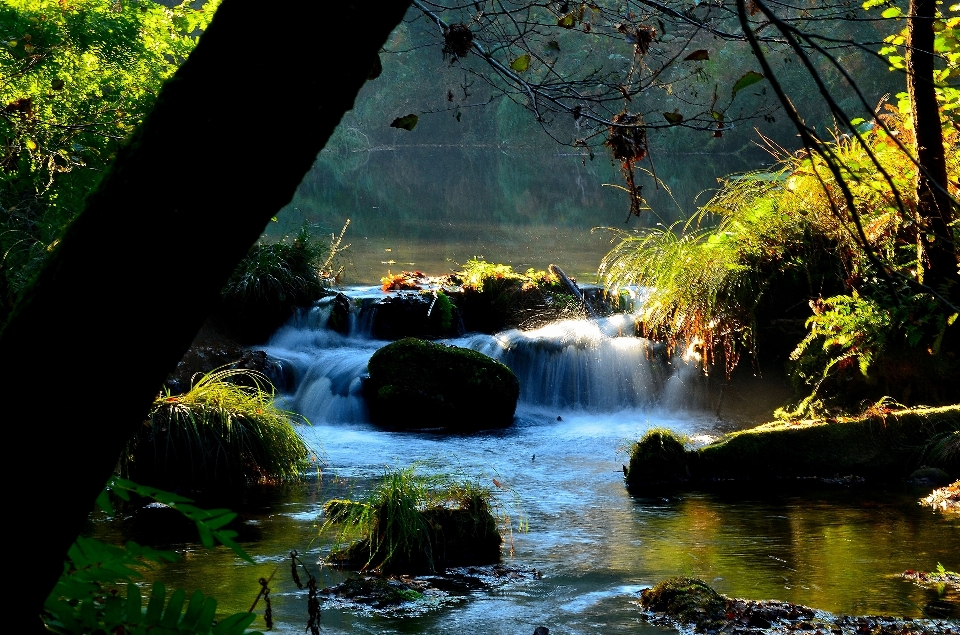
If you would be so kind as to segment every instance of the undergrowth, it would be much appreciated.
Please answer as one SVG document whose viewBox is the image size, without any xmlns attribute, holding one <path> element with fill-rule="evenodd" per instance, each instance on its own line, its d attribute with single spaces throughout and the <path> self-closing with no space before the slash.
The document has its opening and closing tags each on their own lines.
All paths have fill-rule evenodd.
<svg viewBox="0 0 960 635">
<path fill-rule="evenodd" d="M 863 126 L 863 140 L 839 134 L 827 147 L 854 197 L 859 229 L 841 193 L 842 186 L 821 154 L 791 153 L 770 145 L 779 162 L 771 169 L 728 177 L 719 192 L 687 222 L 633 233 L 618 232 L 620 243 L 601 261 L 600 276 L 608 288 L 643 287 L 649 295 L 639 317 L 642 333 L 672 346 L 698 348 L 705 370 L 720 365 L 729 377 L 745 353 L 756 355 L 758 328 L 777 319 L 805 320 L 809 333 L 793 350 L 791 372 L 802 390 L 811 392 L 787 416 L 819 416 L 836 407 L 852 407 L 858 399 L 874 399 L 903 383 L 891 374 L 885 382 L 875 382 L 870 374 L 899 364 L 905 351 L 917 351 L 935 358 L 955 317 L 932 291 L 919 287 L 926 265 L 917 237 L 916 201 L 909 198 L 916 168 L 897 142 L 912 147 L 912 127 L 897 107 L 888 104 L 881 118 L 891 134 L 878 125 Z M 959 130 L 947 134 L 947 161 L 952 195 L 957 196 L 956 174 L 960 174 Z M 905 390 L 937 402 L 943 390 L 938 382 L 911 381 Z M 842 386 L 850 379 L 860 381 L 856 392 Z"/>
<path fill-rule="evenodd" d="M 68 551 L 63 573 L 44 605 L 43 621 L 49 631 L 65 635 L 85 633 L 148 633 L 238 635 L 254 632 L 246 631 L 257 615 L 251 611 L 227 616 L 217 615 L 217 600 L 198 591 L 188 597 L 186 589 L 176 589 L 168 596 L 163 582 L 153 583 L 146 607 L 138 582 L 143 577 L 142 572 L 164 563 L 177 561 L 180 557 L 174 552 L 154 549 L 129 541 L 123 546 L 112 545 L 93 538 L 79 537 Z M 132 494 L 178 510 L 189 520 L 195 523 L 203 546 L 212 547 L 217 543 L 227 546 L 245 561 L 252 563 L 252 558 L 234 542 L 236 532 L 224 528 L 238 515 L 225 509 L 206 510 L 195 507 L 188 498 L 114 477 L 96 502 L 109 516 L 114 514 L 111 496 L 128 502 Z"/>
</svg>

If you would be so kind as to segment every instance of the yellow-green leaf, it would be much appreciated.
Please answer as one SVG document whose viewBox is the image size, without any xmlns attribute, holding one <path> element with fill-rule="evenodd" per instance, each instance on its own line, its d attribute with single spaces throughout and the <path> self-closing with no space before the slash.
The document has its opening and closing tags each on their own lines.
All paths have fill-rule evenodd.
<svg viewBox="0 0 960 635">
<path fill-rule="evenodd" d="M 518 72 L 522 72 L 526 71 L 529 67 L 530 63 L 530 54 L 525 54 L 520 56 L 511 62 L 510 67 L 514 70 Z"/>
<path fill-rule="evenodd" d="M 735 84 L 732 89 L 732 99 L 740 91 L 765 79 L 764 75 L 755 71 L 749 71 L 741 77 Z"/>
</svg>

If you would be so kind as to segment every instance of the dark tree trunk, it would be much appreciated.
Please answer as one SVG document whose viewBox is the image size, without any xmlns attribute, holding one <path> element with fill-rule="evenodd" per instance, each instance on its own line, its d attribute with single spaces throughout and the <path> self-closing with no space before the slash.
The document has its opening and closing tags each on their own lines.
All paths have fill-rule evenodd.
<svg viewBox="0 0 960 635">
<path fill-rule="evenodd" d="M 923 170 L 918 171 L 917 183 L 918 217 L 921 226 L 918 240 L 928 259 L 929 269 L 924 278 L 924 283 L 943 290 L 948 297 L 957 298 L 957 253 L 949 223 L 954 217 L 953 203 L 946 191 L 948 181 L 942 131 L 933 78 L 935 58 L 934 53 L 934 24 L 936 8 L 936 0 L 911 0 L 909 10 L 909 46 L 907 56 L 907 81 L 913 114 L 916 148 L 918 161 Z"/>
<path fill-rule="evenodd" d="M 58 247 L 0 336 L 0 381 L 8 438 L 7 519 L 17 533 L 5 564 L 16 592 L 12 613 L 27 623 L 15 632 L 38 632 L 40 606 L 62 570 L 63 560 L 132 431 L 143 419 L 155 394 L 199 329 L 233 268 L 279 209 L 287 203 L 367 77 L 375 55 L 406 10 L 407 0 L 336 3 L 294 0 L 277 12 L 254 0 L 225 0 L 190 58 L 162 90 L 154 110 L 119 155 L 80 217 L 68 228 Z"/>
</svg>

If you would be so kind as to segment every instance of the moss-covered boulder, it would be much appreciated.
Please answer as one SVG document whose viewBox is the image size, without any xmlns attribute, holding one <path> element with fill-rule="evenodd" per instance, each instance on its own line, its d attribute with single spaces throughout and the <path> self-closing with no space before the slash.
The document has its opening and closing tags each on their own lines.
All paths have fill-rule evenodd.
<svg viewBox="0 0 960 635">
<path fill-rule="evenodd" d="M 699 578 L 675 577 L 663 581 L 652 588 L 643 590 L 641 596 L 641 603 L 644 608 L 653 612 L 666 614 L 682 623 L 694 624 L 697 630 L 705 630 L 722 626 L 725 621 L 727 600 Z"/>
<path fill-rule="evenodd" d="M 937 451 L 938 440 L 960 431 L 960 405 L 937 408 L 919 408 L 866 414 L 860 417 L 825 420 L 769 423 L 752 429 L 730 434 L 722 440 L 689 453 L 691 469 L 696 479 L 804 477 L 811 476 L 827 477 L 839 474 L 852 474 L 875 478 L 904 478 L 922 464 L 941 469 L 956 478 L 960 454 Z"/>
<path fill-rule="evenodd" d="M 371 358 L 368 365 L 369 377 L 365 384 L 364 391 L 373 421 L 382 425 L 401 428 L 445 428 L 451 430 L 464 430 L 506 426 L 512 423 L 519 395 L 519 382 L 515 374 L 503 364 L 476 351 L 410 338 L 405 338 L 381 348 Z"/>
<path fill-rule="evenodd" d="M 627 486 L 631 491 L 639 493 L 673 487 L 687 483 L 690 479 L 687 453 L 684 446 L 684 438 L 671 431 L 661 428 L 650 429 L 630 450 L 630 462 L 625 474 Z"/>
</svg>

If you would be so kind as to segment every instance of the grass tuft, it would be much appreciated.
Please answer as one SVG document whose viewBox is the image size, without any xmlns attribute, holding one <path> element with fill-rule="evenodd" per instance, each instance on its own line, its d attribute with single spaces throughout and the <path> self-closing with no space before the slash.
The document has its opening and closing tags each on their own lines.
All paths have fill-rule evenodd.
<svg viewBox="0 0 960 635">
<path fill-rule="evenodd" d="M 277 483 L 298 478 L 305 470 L 310 451 L 291 423 L 291 419 L 298 416 L 275 407 L 273 386 L 262 374 L 245 369 L 214 370 L 202 376 L 188 392 L 178 396 L 162 395 L 155 400 L 147 420 L 130 443 L 121 462 L 121 471 L 130 479 L 157 487 L 197 489 L 217 488 L 258 483 Z M 233 383 L 242 377 L 248 385 Z"/>
<path fill-rule="evenodd" d="M 386 473 L 377 487 L 364 501 L 335 500 L 327 502 L 324 509 L 326 520 L 320 532 L 335 531 L 338 544 L 353 543 L 332 552 L 330 560 L 340 565 L 384 573 L 433 573 L 451 566 L 471 564 L 479 565 L 499 561 L 503 527 L 511 527 L 509 516 L 500 513 L 500 527 L 493 512 L 500 507 L 493 491 L 476 481 L 453 479 L 445 475 L 428 476 L 416 473 L 416 465 Z"/>
</svg>

